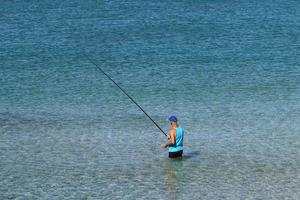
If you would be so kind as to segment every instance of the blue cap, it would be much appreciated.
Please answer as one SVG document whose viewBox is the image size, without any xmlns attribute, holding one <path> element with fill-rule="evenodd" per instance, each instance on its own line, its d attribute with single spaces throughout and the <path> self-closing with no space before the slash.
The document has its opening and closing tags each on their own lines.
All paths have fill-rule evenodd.
<svg viewBox="0 0 300 200">
<path fill-rule="evenodd" d="M 176 116 L 170 116 L 169 119 L 170 122 L 177 122 L 177 120 Z"/>
</svg>

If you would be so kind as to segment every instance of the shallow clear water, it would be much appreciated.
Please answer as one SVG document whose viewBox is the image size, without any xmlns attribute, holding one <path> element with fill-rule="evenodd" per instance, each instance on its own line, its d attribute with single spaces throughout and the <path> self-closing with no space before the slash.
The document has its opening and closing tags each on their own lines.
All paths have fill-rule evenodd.
<svg viewBox="0 0 300 200">
<path fill-rule="evenodd" d="M 300 87 L 300 4 L 296 1 L 254 1 L 245 2 L 235 1 L 70 1 L 1 1 L 0 14 L 0 86 L 0 199 L 234 199 L 300 199 Z M 184 157 L 181 161 L 168 160 L 166 151 L 160 146 L 166 139 L 143 113 L 83 56 L 83 52 L 87 53 L 131 95 L 166 132 L 169 128 L 166 118 L 172 114 L 177 115 L 186 131 Z"/>
</svg>

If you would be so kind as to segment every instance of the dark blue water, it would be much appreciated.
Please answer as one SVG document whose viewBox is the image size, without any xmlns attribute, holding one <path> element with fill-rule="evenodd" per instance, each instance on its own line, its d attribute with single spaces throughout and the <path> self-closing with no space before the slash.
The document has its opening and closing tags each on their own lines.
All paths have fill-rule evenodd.
<svg viewBox="0 0 300 200">
<path fill-rule="evenodd" d="M 300 199 L 300 128 L 299 124 L 300 116 L 300 2 L 295 1 L 190 1 L 11 1 L 1 0 L 0 12 L 0 193 L 0 199 L 250 199 Z M 182 161 L 172 161 L 167 158 L 167 152 L 160 146 L 166 139 L 144 114 L 85 57 L 85 52 L 134 98 L 165 131 L 169 129 L 167 119 L 169 115 L 176 114 L 186 131 L 184 157 Z"/>
</svg>

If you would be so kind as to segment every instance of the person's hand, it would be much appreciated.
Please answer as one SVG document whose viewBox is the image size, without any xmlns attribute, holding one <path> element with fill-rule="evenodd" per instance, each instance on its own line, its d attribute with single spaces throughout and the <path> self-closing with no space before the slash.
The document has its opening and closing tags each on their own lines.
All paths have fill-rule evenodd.
<svg viewBox="0 0 300 200">
<path fill-rule="evenodd" d="M 167 135 L 166 137 L 169 141 L 170 139 L 170 135 Z"/>
<path fill-rule="evenodd" d="M 162 144 L 162 147 L 167 148 L 167 144 Z"/>
</svg>

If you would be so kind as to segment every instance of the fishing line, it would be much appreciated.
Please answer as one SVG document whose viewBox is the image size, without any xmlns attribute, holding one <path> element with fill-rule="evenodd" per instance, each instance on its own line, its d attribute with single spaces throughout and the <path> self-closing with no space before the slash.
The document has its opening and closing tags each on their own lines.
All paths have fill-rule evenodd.
<svg viewBox="0 0 300 200">
<path fill-rule="evenodd" d="M 162 133 L 166 136 L 167 136 L 167 135 L 157 123 L 152 119 L 138 103 L 128 94 L 127 93 L 127 92 L 118 85 L 107 73 L 92 60 L 87 54 L 83 53 L 83 54 L 96 68 L 100 71 L 109 79 L 126 95 L 144 114 L 151 120 Z"/>
</svg>

